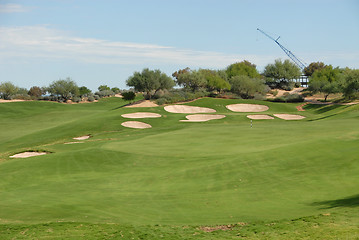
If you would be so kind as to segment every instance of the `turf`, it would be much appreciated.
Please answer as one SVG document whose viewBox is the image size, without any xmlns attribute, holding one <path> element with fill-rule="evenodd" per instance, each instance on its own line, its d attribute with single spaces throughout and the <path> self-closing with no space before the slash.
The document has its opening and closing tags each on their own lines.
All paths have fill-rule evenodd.
<svg viewBox="0 0 359 240">
<path fill-rule="evenodd" d="M 0 236 L 46 238 L 60 236 L 71 238 L 94 236 L 121 237 L 120 233 L 139 239 L 155 239 L 160 237 L 178 239 L 232 238 L 236 237 L 285 239 L 315 236 L 320 237 L 323 232 L 354 238 L 358 237 L 358 203 L 359 165 L 359 106 L 320 105 L 305 105 L 305 112 L 297 112 L 295 104 L 275 103 L 249 100 L 231 100 L 206 98 L 193 102 L 189 105 L 215 108 L 219 114 L 226 114 L 226 118 L 203 123 L 187 123 L 179 122 L 186 114 L 167 113 L 162 107 L 135 109 L 121 107 L 127 103 L 117 98 L 107 98 L 97 103 L 69 105 L 45 102 L 0 103 L 0 177 Z M 307 118 L 299 121 L 271 120 L 254 120 L 252 129 L 245 113 L 231 113 L 225 106 L 234 103 L 248 103 L 265 104 L 270 108 L 265 114 L 284 113 L 301 114 Z M 128 119 L 121 118 L 122 113 L 148 111 L 162 114 L 161 118 L 139 120 L 151 124 L 154 128 L 141 130 L 124 128 L 120 124 Z M 25 159 L 10 159 L 9 155 L 28 150 L 45 150 L 53 154 Z M 91 133 L 91 138 L 80 144 L 64 145 L 75 137 Z M 211 226 L 230 225 L 229 230 L 204 231 L 200 226 Z"/>
</svg>

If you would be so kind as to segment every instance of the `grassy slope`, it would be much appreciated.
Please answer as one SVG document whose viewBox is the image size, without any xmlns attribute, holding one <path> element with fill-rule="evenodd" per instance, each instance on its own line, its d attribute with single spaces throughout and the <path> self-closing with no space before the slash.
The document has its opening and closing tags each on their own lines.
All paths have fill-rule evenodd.
<svg viewBox="0 0 359 240">
<path fill-rule="evenodd" d="M 234 228 L 249 235 L 263 230 L 270 237 L 279 238 L 279 230 L 257 222 L 279 221 L 277 226 L 283 226 L 283 231 L 291 231 L 294 225 L 286 220 L 328 212 L 327 205 L 341 199 L 353 204 L 340 204 L 333 208 L 337 214 L 329 217 L 319 217 L 321 223 L 330 218 L 337 224 L 346 217 L 349 225 L 341 224 L 333 230 L 339 233 L 349 230 L 358 236 L 358 229 L 350 225 L 358 222 L 358 217 L 349 211 L 343 212 L 346 207 L 358 208 L 357 192 L 359 165 L 357 161 L 359 137 L 359 119 L 358 106 L 307 106 L 306 120 L 298 121 L 271 120 L 255 121 L 252 130 L 245 114 L 229 112 L 224 105 L 240 101 L 236 100 L 204 99 L 189 104 L 216 108 L 217 112 L 227 114 L 226 119 L 204 123 L 179 123 L 178 119 L 184 119 L 185 114 L 173 114 L 165 112 L 162 108 L 138 109 L 118 108 L 123 102 L 119 99 L 107 99 L 97 104 L 67 105 L 52 103 L 20 103 L 0 104 L 1 116 L 0 156 L 4 161 L 0 165 L 0 171 L 3 179 L 0 183 L 0 221 L 5 224 L 1 233 L 21 237 L 21 229 L 27 229 L 29 223 L 41 223 L 30 227 L 36 229 L 48 228 L 43 222 L 67 221 L 99 223 L 116 222 L 115 226 L 85 224 L 84 234 L 94 231 L 137 232 L 134 236 L 149 234 L 146 238 L 169 234 L 174 231 L 176 235 L 197 233 L 205 238 L 217 233 L 231 237 L 235 231 L 216 231 L 212 233 L 197 231 L 195 225 L 213 225 L 246 222 L 254 223 L 243 227 L 239 226 Z M 125 129 L 119 124 L 127 119 L 120 118 L 120 113 L 140 111 L 158 112 L 164 116 L 160 119 L 143 119 L 153 125 L 152 129 L 143 130 Z M 44 149 L 56 153 L 29 159 L 8 160 L 7 155 L 27 149 Z M 266 103 L 271 109 L 266 113 L 297 113 L 294 104 Z M 94 137 L 82 144 L 62 145 L 73 137 L 91 133 Z M 76 234 L 76 223 L 62 224 L 52 223 L 50 228 L 60 230 L 65 226 L 70 229 L 68 235 Z M 321 232 L 308 229 L 300 220 L 296 220 L 300 229 L 310 233 Z M 168 224 L 165 226 L 147 227 L 143 224 Z M 191 224 L 188 228 L 174 227 Z M 309 217 L 310 226 L 316 222 Z"/>
</svg>

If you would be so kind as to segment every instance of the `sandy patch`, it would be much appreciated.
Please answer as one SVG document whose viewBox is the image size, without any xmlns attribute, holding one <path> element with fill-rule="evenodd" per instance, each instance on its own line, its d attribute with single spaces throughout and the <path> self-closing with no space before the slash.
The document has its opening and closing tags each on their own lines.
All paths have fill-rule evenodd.
<svg viewBox="0 0 359 240">
<path fill-rule="evenodd" d="M 212 113 L 217 111 L 215 110 L 210 108 L 193 106 L 181 105 L 168 105 L 170 106 L 165 106 L 164 108 L 167 112 L 174 113 Z"/>
<path fill-rule="evenodd" d="M 180 120 L 180 122 L 204 122 L 212 120 L 221 119 L 227 117 L 224 115 L 211 115 L 199 114 L 195 114 L 193 115 L 188 115 L 186 116 L 187 120 Z"/>
<path fill-rule="evenodd" d="M 126 106 L 124 106 L 129 108 L 142 107 L 155 107 L 159 106 L 155 103 L 149 100 L 146 100 L 139 103 L 137 103 L 130 105 Z"/>
<path fill-rule="evenodd" d="M 268 106 L 255 104 L 230 104 L 232 105 L 227 105 L 226 108 L 234 112 L 261 112 L 266 111 L 270 108 Z"/>
<path fill-rule="evenodd" d="M 247 115 L 247 118 L 255 120 L 263 120 L 270 119 L 274 119 L 274 117 L 268 115 L 262 114 L 259 114 L 255 115 Z"/>
<path fill-rule="evenodd" d="M 26 158 L 30 157 L 44 155 L 48 153 L 44 152 L 22 152 L 24 153 L 20 153 L 10 156 L 10 158 Z"/>
<path fill-rule="evenodd" d="M 128 122 L 123 122 L 121 125 L 125 127 L 139 129 L 151 128 L 152 126 L 146 123 L 141 122 L 137 121 L 126 121 Z"/>
<path fill-rule="evenodd" d="M 272 114 L 275 116 L 282 119 L 287 120 L 300 120 L 305 118 L 304 116 L 293 114 Z"/>
<path fill-rule="evenodd" d="M 9 100 L 0 99 L 0 103 L 16 102 L 21 102 L 28 101 L 30 100 L 23 100 L 19 99 Z"/>
<path fill-rule="evenodd" d="M 75 140 L 85 140 L 90 138 L 90 135 L 84 135 L 86 136 L 82 136 L 73 138 Z"/>
<path fill-rule="evenodd" d="M 82 142 L 67 142 L 65 143 L 63 144 L 73 144 L 84 143 Z"/>
<path fill-rule="evenodd" d="M 115 94 L 114 97 L 117 97 L 122 98 L 123 96 L 119 93 L 120 94 Z"/>
<path fill-rule="evenodd" d="M 121 116 L 125 118 L 157 118 L 161 117 L 161 115 L 156 113 L 146 112 L 138 112 L 134 113 L 122 114 Z"/>
</svg>

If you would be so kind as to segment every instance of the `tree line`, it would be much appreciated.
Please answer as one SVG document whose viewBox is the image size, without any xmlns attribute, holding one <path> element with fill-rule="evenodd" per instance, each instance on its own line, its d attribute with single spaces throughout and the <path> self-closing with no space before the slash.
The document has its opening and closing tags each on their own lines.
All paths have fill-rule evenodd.
<svg viewBox="0 0 359 240">
<path fill-rule="evenodd" d="M 132 87 L 130 91 L 117 88 L 111 88 L 106 85 L 99 86 L 97 91 L 93 92 L 85 86 L 80 87 L 71 78 L 56 80 L 46 87 L 33 86 L 29 90 L 15 86 L 10 82 L 4 82 L 0 84 L 0 99 L 32 99 L 65 102 L 69 101 L 78 102 L 85 100 L 90 102 L 105 97 L 112 96 L 121 92 L 125 99 L 132 100 L 135 96 L 134 92 L 141 92 L 146 99 L 156 99 L 159 104 L 190 100 L 205 96 L 214 96 L 250 99 L 264 99 L 265 94 L 274 89 L 290 90 L 301 85 L 294 81 L 304 74 L 309 78 L 308 90 L 314 93 L 323 93 L 326 101 L 329 94 L 342 93 L 345 98 L 350 99 L 359 98 L 359 69 L 341 68 L 319 62 L 313 62 L 302 72 L 292 61 L 276 59 L 274 63 L 268 64 L 260 74 L 255 65 L 246 60 L 231 64 L 227 68 L 219 70 L 207 69 L 194 69 L 186 68 L 178 70 L 169 76 L 159 70 L 144 69 L 140 72 L 135 72 L 126 81 L 127 86 Z M 303 100 L 301 96 L 291 96 L 292 101 Z"/>
</svg>

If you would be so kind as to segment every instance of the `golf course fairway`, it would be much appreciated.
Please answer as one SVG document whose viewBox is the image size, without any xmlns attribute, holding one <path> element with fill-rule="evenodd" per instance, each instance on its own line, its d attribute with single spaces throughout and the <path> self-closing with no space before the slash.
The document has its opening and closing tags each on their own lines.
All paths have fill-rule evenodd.
<svg viewBox="0 0 359 240">
<path fill-rule="evenodd" d="M 165 111 L 163 106 L 144 108 L 123 108 L 126 102 L 118 98 L 105 98 L 96 103 L 70 105 L 47 102 L 0 103 L 0 239 L 202 239 L 358 239 L 359 233 L 359 105 L 306 105 L 303 112 L 298 112 L 294 103 L 276 103 L 264 101 L 204 98 L 184 105 L 210 108 L 227 117 L 206 122 L 179 122 L 186 119 L 186 113 L 173 113 Z M 240 103 L 266 105 L 269 109 L 260 113 L 271 116 L 275 119 L 251 120 L 246 117 L 257 113 L 234 112 L 227 109 L 227 105 Z M 123 128 L 120 124 L 129 120 L 120 115 L 136 112 L 149 112 L 162 115 L 158 118 L 145 118 L 137 120 L 152 126 L 146 129 Z M 9 158 L 13 155 L 26 151 L 46 152 L 46 155 L 23 158 Z M 273 114 L 298 114 L 306 118 L 299 120 L 282 120 Z M 85 140 L 73 140 L 80 136 L 91 136 Z"/>
</svg>

